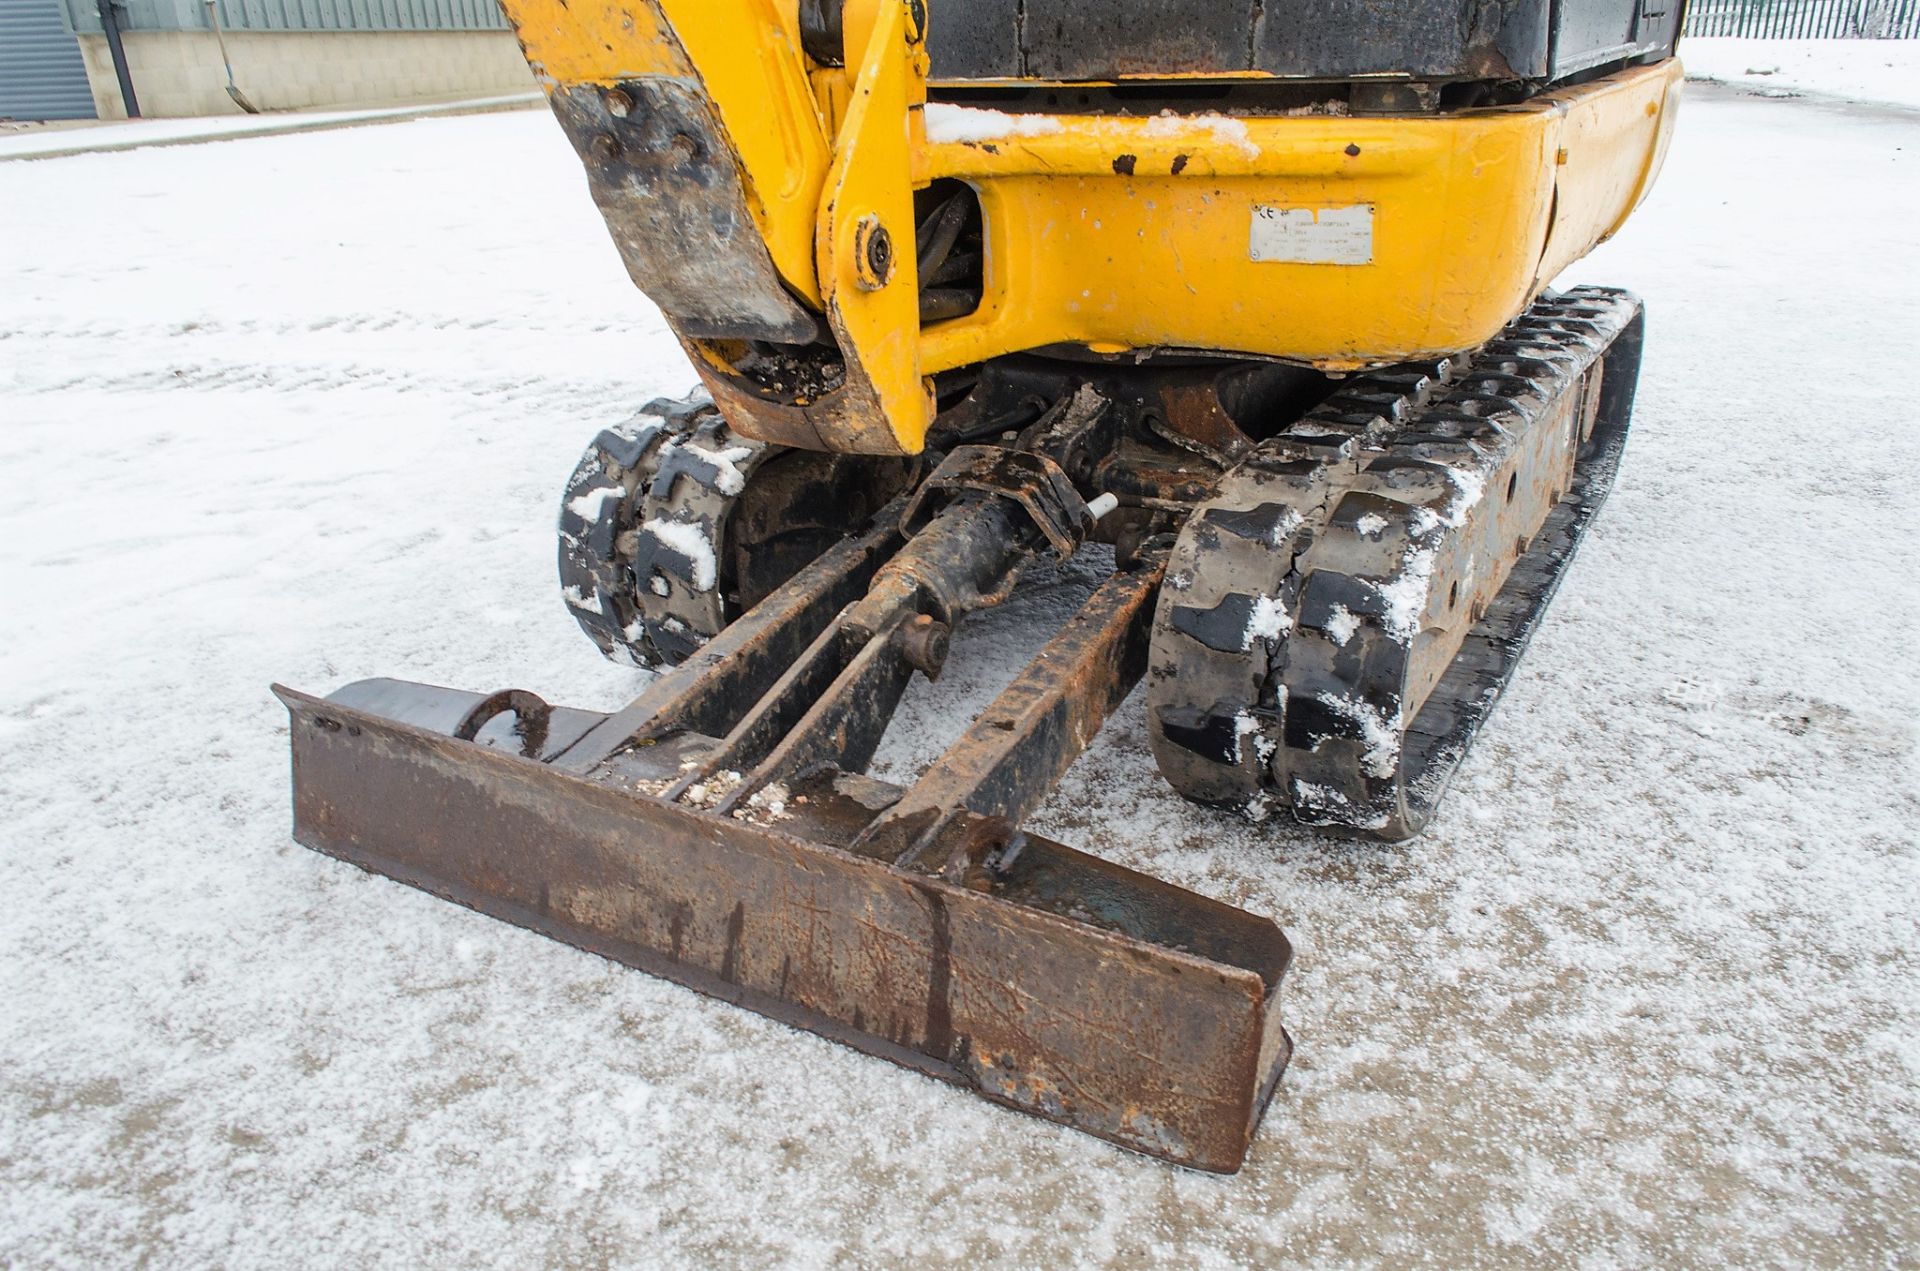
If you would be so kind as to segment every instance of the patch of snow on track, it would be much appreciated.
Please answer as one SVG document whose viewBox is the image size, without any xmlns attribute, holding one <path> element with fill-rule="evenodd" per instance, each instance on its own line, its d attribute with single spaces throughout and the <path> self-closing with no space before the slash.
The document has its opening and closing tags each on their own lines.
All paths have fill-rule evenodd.
<svg viewBox="0 0 1920 1271">
<path fill-rule="evenodd" d="M 699 524 L 655 518 L 642 523 L 641 531 L 652 536 L 689 561 L 692 572 L 691 584 L 696 591 L 711 591 L 717 582 L 717 561 L 714 548 L 705 528 Z"/>
</svg>

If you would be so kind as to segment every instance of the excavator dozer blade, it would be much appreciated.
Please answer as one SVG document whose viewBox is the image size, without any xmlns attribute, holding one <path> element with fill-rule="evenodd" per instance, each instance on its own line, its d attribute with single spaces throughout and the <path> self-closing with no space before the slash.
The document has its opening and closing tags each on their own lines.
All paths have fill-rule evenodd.
<svg viewBox="0 0 1920 1271">
<path fill-rule="evenodd" d="M 550 762 L 608 716 L 542 706 L 536 734 L 511 749 L 473 728 L 482 695 L 385 680 L 350 685 L 326 700 L 276 686 L 291 716 L 296 838 L 306 846 L 482 912 L 976 1091 L 987 1098 L 1192 1168 L 1234 1172 L 1291 1052 L 1277 1000 L 1292 949 L 1274 923 L 1041 838 L 1021 838 L 1016 858 L 957 876 L 914 867 L 864 845 L 859 832 L 902 796 L 899 787 L 826 767 L 793 784 L 777 817 L 670 803 L 617 759 L 578 775 Z"/>
</svg>

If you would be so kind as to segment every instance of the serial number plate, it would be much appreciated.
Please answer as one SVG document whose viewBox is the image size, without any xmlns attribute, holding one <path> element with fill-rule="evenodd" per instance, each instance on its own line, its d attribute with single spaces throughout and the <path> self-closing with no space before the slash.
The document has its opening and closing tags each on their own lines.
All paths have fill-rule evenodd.
<svg viewBox="0 0 1920 1271">
<path fill-rule="evenodd" d="M 1250 258 L 1257 262 L 1348 265 L 1366 265 L 1372 262 L 1374 206 L 1364 204 L 1333 208 L 1289 208 L 1255 205 L 1253 211 L 1250 239 Z"/>
</svg>

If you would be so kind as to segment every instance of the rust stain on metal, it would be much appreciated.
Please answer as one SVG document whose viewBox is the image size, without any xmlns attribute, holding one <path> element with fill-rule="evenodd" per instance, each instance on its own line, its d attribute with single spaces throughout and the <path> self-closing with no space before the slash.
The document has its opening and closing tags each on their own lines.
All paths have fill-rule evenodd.
<svg viewBox="0 0 1920 1271">
<path fill-rule="evenodd" d="M 1236 1170 L 1287 1047 L 1278 1046 L 1278 989 L 1292 952 L 1273 924 L 1042 839 L 1029 840 L 1006 875 L 964 885 L 848 851 L 851 833 L 873 814 L 826 773 L 806 787 L 795 819 L 767 828 L 657 800 L 608 783 L 609 768 L 590 780 L 502 749 L 279 689 L 292 717 L 296 837 L 307 845 L 469 906 L 979 1091 L 989 1097 L 1199 1169 Z M 475 696 L 417 687 L 421 713 L 443 718 L 456 713 L 439 700 Z M 883 803 L 885 786 L 860 778 L 862 798 Z M 1117 965 L 1129 968 L 1121 992 L 1112 978 Z M 616 761 L 641 764 L 658 747 Z"/>
<path fill-rule="evenodd" d="M 950 919 L 944 899 L 938 891 L 930 887 L 921 887 L 919 893 L 927 903 L 930 920 L 930 948 L 925 1025 L 925 1049 L 931 1055 L 948 1056 L 952 1053 L 954 1041 L 950 996 L 952 976 L 952 940 Z"/>
</svg>

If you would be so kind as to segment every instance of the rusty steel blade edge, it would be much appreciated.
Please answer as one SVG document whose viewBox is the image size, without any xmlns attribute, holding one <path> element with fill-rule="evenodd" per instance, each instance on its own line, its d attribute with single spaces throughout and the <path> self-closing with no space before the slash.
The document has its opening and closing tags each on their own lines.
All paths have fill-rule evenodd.
<svg viewBox="0 0 1920 1271">
<path fill-rule="evenodd" d="M 291 720 L 296 839 L 310 848 L 495 917 L 967 1088 L 989 1099 L 1190 1168 L 1236 1172 L 1291 1053 L 1277 1000 L 1292 948 L 1272 922 L 1040 838 L 1030 839 L 1008 878 L 962 884 L 859 855 L 832 841 L 676 805 L 494 748 L 275 685 Z M 863 805 L 822 781 L 810 806 L 819 816 L 869 817 L 891 787 L 860 777 Z M 423 695 L 472 696 L 398 683 Z"/>
</svg>

